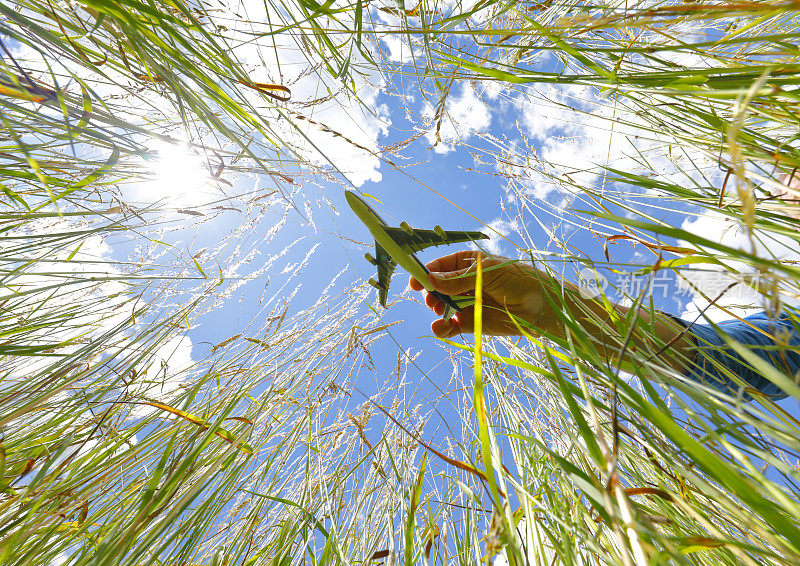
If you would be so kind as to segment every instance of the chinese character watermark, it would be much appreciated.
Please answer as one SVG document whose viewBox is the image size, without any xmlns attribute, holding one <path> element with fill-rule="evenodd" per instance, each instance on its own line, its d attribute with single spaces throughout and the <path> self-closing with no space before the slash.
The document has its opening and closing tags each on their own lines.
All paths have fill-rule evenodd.
<svg viewBox="0 0 800 566">
<path fill-rule="evenodd" d="M 713 270 L 701 271 L 695 270 L 685 273 L 669 269 L 645 272 L 620 272 L 612 274 L 608 277 L 589 267 L 583 267 L 577 272 L 578 288 L 583 298 L 595 298 L 603 294 L 611 300 L 635 299 L 641 296 L 666 299 L 688 298 L 699 293 L 713 299 L 723 296 L 727 298 L 746 302 L 755 300 L 763 290 L 773 288 L 775 283 L 769 276 L 758 272 L 735 273 Z"/>
</svg>

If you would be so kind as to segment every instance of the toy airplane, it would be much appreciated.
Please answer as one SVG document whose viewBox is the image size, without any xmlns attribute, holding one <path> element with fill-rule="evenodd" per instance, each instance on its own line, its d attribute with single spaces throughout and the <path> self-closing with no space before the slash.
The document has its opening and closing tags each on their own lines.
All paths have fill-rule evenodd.
<svg viewBox="0 0 800 566">
<path fill-rule="evenodd" d="M 364 257 L 378 269 L 378 282 L 370 278 L 369 283 L 378 289 L 379 303 L 385 308 L 392 273 L 398 264 L 445 304 L 443 317 L 446 321 L 456 312 L 475 303 L 473 297 L 461 295 L 449 296 L 433 290 L 428 277 L 429 271 L 414 253 L 432 246 L 446 245 L 490 238 L 479 231 L 445 231 L 438 225 L 432 230 L 423 230 L 412 228 L 404 221 L 399 228 L 388 226 L 367 202 L 352 191 L 344 191 L 349 205 L 362 222 L 366 225 L 375 240 L 375 257 L 368 253 Z"/>
</svg>

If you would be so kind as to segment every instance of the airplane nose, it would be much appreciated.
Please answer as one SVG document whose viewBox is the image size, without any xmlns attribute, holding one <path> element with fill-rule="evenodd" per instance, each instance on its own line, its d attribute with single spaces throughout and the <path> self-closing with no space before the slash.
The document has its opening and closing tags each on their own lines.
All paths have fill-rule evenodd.
<svg viewBox="0 0 800 566">
<path fill-rule="evenodd" d="M 360 199 L 358 197 L 354 192 L 349 190 L 345 190 L 345 196 L 347 201 L 351 208 L 353 208 Z"/>
</svg>

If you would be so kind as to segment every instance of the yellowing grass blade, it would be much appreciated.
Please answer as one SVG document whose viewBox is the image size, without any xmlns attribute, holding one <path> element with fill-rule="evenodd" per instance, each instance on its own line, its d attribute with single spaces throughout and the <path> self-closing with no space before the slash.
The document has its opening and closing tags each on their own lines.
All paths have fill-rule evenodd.
<svg viewBox="0 0 800 566">
<path fill-rule="evenodd" d="M 507 544 L 511 530 L 509 522 L 504 511 L 504 496 L 498 486 L 495 477 L 495 470 L 492 453 L 487 414 L 486 403 L 483 386 L 482 359 L 482 308 L 483 304 L 482 291 L 482 279 L 483 273 L 481 257 L 479 256 L 476 262 L 474 325 L 475 344 L 474 349 L 474 380 L 473 403 L 479 430 L 479 437 L 483 462 L 485 467 L 485 476 L 489 485 L 495 510 L 502 517 L 503 527 L 501 537 Z M 516 564 L 512 546 L 509 550 L 508 558 L 511 565 Z"/>
<path fill-rule="evenodd" d="M 204 420 L 189 413 L 162 403 L 151 401 L 146 401 L 142 403 L 171 413 L 197 425 L 204 429 L 210 428 L 211 424 Z M 244 452 L 250 454 L 254 450 L 246 443 L 239 441 L 235 435 L 221 428 L 217 428 L 214 432 L 218 436 L 241 449 Z"/>
</svg>

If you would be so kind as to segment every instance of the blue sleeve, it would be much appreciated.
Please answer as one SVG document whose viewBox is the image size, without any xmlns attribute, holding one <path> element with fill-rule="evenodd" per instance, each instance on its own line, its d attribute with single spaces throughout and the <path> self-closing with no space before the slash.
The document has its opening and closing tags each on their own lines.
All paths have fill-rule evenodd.
<svg viewBox="0 0 800 566">
<path fill-rule="evenodd" d="M 735 395 L 741 387 L 717 368 L 721 366 L 738 376 L 751 387 L 765 394 L 782 397 L 787 395 L 768 379 L 757 372 L 735 352 L 727 346 L 720 332 L 727 334 L 730 338 L 750 349 L 752 352 L 793 378 L 800 369 L 800 353 L 796 347 L 800 345 L 800 336 L 786 313 L 781 314 L 777 319 L 771 318 L 764 311 L 743 318 L 744 322 L 737 320 L 730 320 L 716 324 L 719 330 L 707 324 L 689 324 L 689 330 L 696 339 L 697 345 L 693 368 L 688 377 L 727 393 Z M 772 337 L 788 331 L 788 344 L 796 348 L 779 347 Z"/>
</svg>

